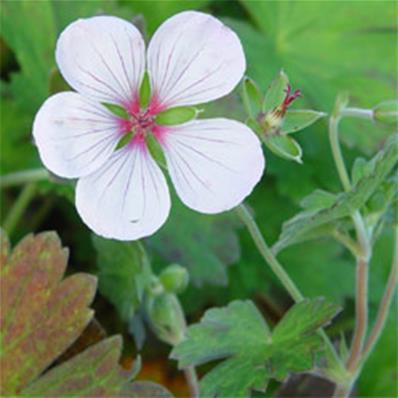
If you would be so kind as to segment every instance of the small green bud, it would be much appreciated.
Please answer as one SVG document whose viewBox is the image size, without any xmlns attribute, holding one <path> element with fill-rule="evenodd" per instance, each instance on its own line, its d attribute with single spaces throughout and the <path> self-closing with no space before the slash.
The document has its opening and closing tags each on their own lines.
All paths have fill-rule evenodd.
<svg viewBox="0 0 398 398">
<path fill-rule="evenodd" d="M 156 296 L 148 296 L 146 302 L 146 311 L 151 327 L 158 338 L 163 341 L 173 346 L 181 342 L 184 338 L 186 327 L 186 323 L 184 314 L 179 301 L 175 294 L 168 293 L 164 293 Z"/>
<path fill-rule="evenodd" d="M 396 126 L 398 125 L 398 100 L 392 100 L 388 101 L 385 101 L 377 105 L 373 110 L 374 120 L 380 122 L 384 124 Z"/>
<path fill-rule="evenodd" d="M 171 264 L 167 268 L 163 270 L 159 276 L 160 281 L 164 287 L 166 291 L 177 294 L 181 293 L 185 290 L 188 285 L 189 281 L 189 274 L 186 269 L 180 265 L 176 264 Z"/>
</svg>

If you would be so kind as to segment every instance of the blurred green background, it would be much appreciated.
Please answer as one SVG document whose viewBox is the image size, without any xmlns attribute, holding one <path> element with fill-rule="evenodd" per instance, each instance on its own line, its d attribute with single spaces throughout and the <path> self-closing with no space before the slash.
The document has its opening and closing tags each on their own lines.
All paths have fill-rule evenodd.
<svg viewBox="0 0 398 398">
<path fill-rule="evenodd" d="M 62 87 L 54 59 L 54 48 L 58 34 L 72 21 L 78 18 L 102 14 L 117 15 L 136 23 L 148 39 L 160 23 L 173 14 L 186 9 L 199 9 L 219 17 L 236 31 L 241 38 L 247 57 L 248 73 L 264 91 L 281 67 L 287 73 L 294 88 L 300 88 L 304 96 L 293 106 L 331 112 L 336 95 L 342 91 L 348 92 L 353 106 L 372 107 L 381 101 L 397 97 L 397 3 L 393 1 L 288 1 L 213 0 L 141 1 L 125 0 L 55 1 L 3 1 L 1 5 L 0 59 L 1 65 L 1 117 L 0 121 L 1 167 L 2 174 L 41 166 L 37 151 L 32 143 L 31 128 L 34 115 L 44 100 Z M 146 242 L 155 269 L 159 270 L 172 261 L 178 261 L 189 269 L 192 283 L 182 298 L 189 321 L 197 321 L 207 307 L 224 304 L 235 298 L 253 298 L 270 321 L 277 321 L 290 304 L 289 298 L 256 252 L 248 234 L 244 231 L 232 214 L 210 217 L 194 213 L 185 208 L 175 199 L 171 216 L 160 232 Z M 326 119 L 296 135 L 304 150 L 303 165 L 282 160 L 267 152 L 267 169 L 263 179 L 248 201 L 266 238 L 271 242 L 276 241 L 282 222 L 297 213 L 299 201 L 317 187 L 337 192 L 341 189 L 334 168 L 327 137 Z M 290 247 L 279 258 L 304 294 L 311 297 L 326 296 L 345 307 L 331 331 L 336 337 L 341 329 L 349 335 L 353 327 L 354 264 L 351 257 L 341 246 L 330 240 L 320 240 Z M 89 231 L 78 217 L 73 204 L 73 191 L 70 185 L 41 182 L 37 188 L 37 195 L 11 237 L 14 243 L 30 231 L 57 230 L 64 244 L 71 249 L 70 272 L 81 270 L 97 273 L 96 256 Z M 392 397 L 397 390 L 397 305 L 384 334 L 374 354 L 366 366 L 357 391 L 361 397 Z M 365 121 L 344 121 L 341 127 L 345 156 L 350 164 L 357 155 L 368 157 L 382 145 L 389 131 Z M 378 240 L 371 266 L 371 313 L 373 317 L 382 293 L 392 256 L 392 232 L 387 228 Z M 168 348 L 153 340 L 144 347 L 144 374 L 163 382 L 176 392 L 184 390 L 170 375 L 170 366 L 165 364 Z M 126 343 L 126 358 L 135 353 L 134 343 L 127 325 L 107 299 L 113 293 L 103 289 L 95 301 L 96 314 L 109 333 L 124 332 Z M 220 115 L 243 120 L 244 114 L 237 92 L 205 108 L 205 115 Z M 1 214 L 3 220 L 21 189 L 17 187 L 1 191 Z M 128 288 L 128 270 L 122 270 L 120 275 L 121 289 Z M 121 294 L 119 300 L 129 300 Z"/>
</svg>

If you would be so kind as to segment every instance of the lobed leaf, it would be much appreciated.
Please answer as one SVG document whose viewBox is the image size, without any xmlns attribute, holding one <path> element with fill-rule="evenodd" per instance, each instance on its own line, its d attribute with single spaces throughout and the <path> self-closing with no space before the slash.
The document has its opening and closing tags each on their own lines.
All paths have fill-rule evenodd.
<svg viewBox="0 0 398 398">
<path fill-rule="evenodd" d="M 119 396 L 121 390 L 121 386 L 127 382 L 130 376 L 129 372 L 122 370 L 118 363 L 121 352 L 122 344 L 122 340 L 120 336 L 113 336 L 102 341 L 90 347 L 70 360 L 50 370 L 43 376 L 22 391 L 22 396 L 31 397 L 59 397 L 63 396 L 82 397 L 100 397 Z"/>
<path fill-rule="evenodd" d="M 29 235 L 16 246 L 11 254 L 7 255 L 7 241 L 3 234 L 2 241 L 3 260 L 0 274 L 2 311 L 0 316 L 1 332 L 1 343 L 0 366 L 2 370 L 2 379 L 1 394 L 15 395 L 27 384 L 33 380 L 73 343 L 93 317 L 93 311 L 86 307 L 92 302 L 96 287 L 96 278 L 86 274 L 77 274 L 61 280 L 66 268 L 68 252 L 62 247 L 57 234 L 50 232 L 35 235 Z"/>
<path fill-rule="evenodd" d="M 201 381 L 201 389 L 203 396 L 246 397 L 251 390 L 264 390 L 270 378 L 282 379 L 291 372 L 312 369 L 314 353 L 322 349 L 322 339 L 314 333 L 321 327 L 329 323 L 339 310 L 338 306 L 327 302 L 323 299 L 304 300 L 292 307 L 271 333 L 267 324 L 253 303 L 249 301 L 234 301 L 224 308 L 212 309 L 206 312 L 199 324 L 193 325 L 188 328 L 186 340 L 176 346 L 171 353 L 171 357 L 179 360 L 179 367 L 190 365 L 198 365 L 220 359 L 225 359 L 212 369 Z"/>
<path fill-rule="evenodd" d="M 398 134 L 394 134 L 389 139 L 383 151 L 379 152 L 370 162 L 372 166 L 368 172 L 354 185 L 351 191 L 337 195 L 336 199 L 326 208 L 319 210 L 312 210 L 299 213 L 291 219 L 284 223 L 281 234 L 273 249 L 277 252 L 301 240 L 302 235 L 310 233 L 311 231 L 324 225 L 349 216 L 355 211 L 363 206 L 382 183 L 397 164 L 398 160 Z"/>
</svg>

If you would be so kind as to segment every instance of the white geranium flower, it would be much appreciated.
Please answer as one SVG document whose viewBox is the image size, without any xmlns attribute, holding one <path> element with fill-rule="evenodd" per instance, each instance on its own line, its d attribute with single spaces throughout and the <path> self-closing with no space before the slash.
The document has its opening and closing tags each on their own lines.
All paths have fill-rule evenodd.
<svg viewBox="0 0 398 398">
<path fill-rule="evenodd" d="M 148 149 L 147 139 L 151 134 L 161 146 L 167 163 L 167 168 L 178 195 L 187 206 L 202 213 L 216 213 L 228 210 L 238 205 L 252 190 L 261 177 L 265 163 L 259 140 L 251 130 L 240 122 L 222 118 L 194 120 L 175 126 L 160 126 L 155 119 L 159 113 L 171 108 L 205 103 L 230 93 L 240 80 L 245 70 L 245 58 L 241 44 L 236 34 L 214 17 L 198 12 L 188 11 L 175 15 L 163 23 L 154 35 L 145 54 L 145 44 L 139 31 L 131 24 L 117 17 L 103 16 L 79 20 L 69 25 L 59 37 L 56 50 L 56 60 L 63 77 L 77 92 L 61 92 L 47 99 L 40 109 L 35 119 L 33 133 L 43 163 L 52 172 L 65 178 L 78 178 L 76 189 L 76 207 L 84 222 L 98 235 L 121 240 L 133 240 L 150 235 L 160 228 L 167 218 L 170 210 L 170 195 L 165 177 Z M 151 89 L 149 105 L 144 109 L 140 104 L 139 94 L 145 71 L 149 74 Z M 110 103 L 123 107 L 128 114 L 127 118 L 118 117 L 104 105 Z M 120 149 L 118 143 L 125 134 L 131 134 L 131 140 Z"/>
</svg>

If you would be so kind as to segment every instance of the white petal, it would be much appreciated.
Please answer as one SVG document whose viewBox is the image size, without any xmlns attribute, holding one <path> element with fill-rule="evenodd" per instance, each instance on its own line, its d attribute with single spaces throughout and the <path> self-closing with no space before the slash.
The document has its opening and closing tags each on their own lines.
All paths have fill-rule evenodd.
<svg viewBox="0 0 398 398">
<path fill-rule="evenodd" d="M 228 210 L 240 204 L 259 181 L 263 173 L 265 161 L 260 142 L 254 133 L 245 125 L 236 121 L 218 118 L 220 119 L 197 120 L 165 130 L 161 137 L 162 145 L 164 149 L 170 175 L 179 196 L 188 207 L 203 213 L 216 213 Z"/>
<path fill-rule="evenodd" d="M 131 24 L 120 18 L 108 16 L 100 16 L 86 19 L 80 19 L 72 23 L 62 32 L 57 43 L 56 54 L 57 63 L 64 78 L 72 87 L 81 93 L 103 102 L 117 103 L 128 107 L 137 100 L 137 95 L 140 83 L 142 79 L 145 67 L 145 47 L 143 39 L 139 31 Z"/>
<path fill-rule="evenodd" d="M 120 126 L 117 118 L 103 106 L 95 103 L 74 92 L 63 92 L 52 96 L 47 99 L 37 113 L 33 126 L 33 134 L 42 161 L 49 170 L 60 176 L 68 178 L 75 178 L 89 174 L 97 169 L 109 158 L 116 147 L 120 137 Z"/>
<path fill-rule="evenodd" d="M 97 234 L 109 238 L 121 240 L 136 240 L 150 235 L 160 228 L 167 218 L 170 208 L 170 198 L 167 184 L 164 175 L 145 147 L 136 145 L 132 148 L 128 145 L 115 152 L 106 164 L 96 172 L 89 176 L 79 179 L 76 190 L 76 203 L 77 209 L 84 222 Z"/>
<path fill-rule="evenodd" d="M 190 105 L 207 102 L 223 96 L 232 91 L 242 77 L 245 69 L 245 58 L 241 43 L 237 35 L 217 19 L 207 14 L 192 11 L 188 11 L 177 14 L 164 22 L 155 33 L 149 45 L 147 63 L 154 95 L 152 107 L 161 109 L 173 106 Z"/>
</svg>

